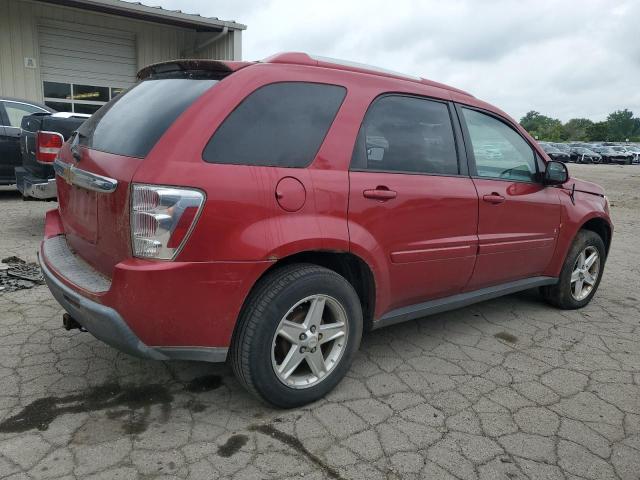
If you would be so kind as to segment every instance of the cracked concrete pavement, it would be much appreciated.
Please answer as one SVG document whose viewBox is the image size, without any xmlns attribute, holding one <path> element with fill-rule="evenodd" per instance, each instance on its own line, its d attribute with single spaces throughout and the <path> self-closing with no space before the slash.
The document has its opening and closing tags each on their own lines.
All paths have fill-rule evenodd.
<svg viewBox="0 0 640 480">
<path fill-rule="evenodd" d="M 527 292 L 366 334 L 360 353 L 344 381 L 327 398 L 303 408 L 286 411 L 272 409 L 256 401 L 238 385 L 227 366 L 184 362 L 166 363 L 141 360 L 121 354 L 85 333 L 63 331 L 61 320 L 62 310 L 44 286 L 0 295 L 0 478 L 21 479 L 61 478 L 126 479 L 302 478 L 309 479 L 447 478 L 468 479 L 640 479 L 640 338 L 638 221 L 640 166 L 569 166 L 573 174 L 606 186 L 617 230 L 602 284 L 592 304 L 579 311 L 559 311 L 543 303 L 534 292 Z M 0 190 L 0 255 L 34 261 L 43 226 L 43 213 L 55 203 L 22 202 L 14 192 Z"/>
</svg>

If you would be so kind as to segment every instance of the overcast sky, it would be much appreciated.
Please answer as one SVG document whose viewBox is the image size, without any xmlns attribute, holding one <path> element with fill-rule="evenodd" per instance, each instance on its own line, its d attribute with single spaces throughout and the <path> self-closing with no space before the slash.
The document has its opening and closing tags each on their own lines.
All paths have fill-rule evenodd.
<svg viewBox="0 0 640 480">
<path fill-rule="evenodd" d="M 627 107 L 640 117 L 640 0 L 591 0 L 452 0 L 446 1 L 362 0 L 247 0 L 143 0 L 143 3 L 244 23 L 249 27 L 243 34 L 243 60 L 258 60 L 279 51 L 301 51 L 371 64 L 443 82 L 468 91 L 480 98 L 496 105 L 518 119 L 531 109 L 565 121 L 578 116 L 603 121 L 609 112 Z"/>
</svg>

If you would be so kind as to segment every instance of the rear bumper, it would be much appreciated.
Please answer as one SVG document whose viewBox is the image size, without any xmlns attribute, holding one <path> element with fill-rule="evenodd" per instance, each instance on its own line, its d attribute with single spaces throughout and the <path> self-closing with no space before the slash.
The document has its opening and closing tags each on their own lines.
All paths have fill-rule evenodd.
<svg viewBox="0 0 640 480">
<path fill-rule="evenodd" d="M 56 182 L 55 178 L 49 179 L 32 177 L 24 168 L 16 168 L 16 184 L 18 189 L 24 197 L 28 197 L 45 200 L 57 197 Z"/>
<path fill-rule="evenodd" d="M 105 306 L 84 297 L 64 284 L 53 274 L 44 261 L 40 261 L 40 263 L 45 281 L 55 299 L 74 319 L 95 337 L 113 347 L 124 352 L 138 357 L 162 360 L 168 360 L 167 356 L 145 345 L 132 331 L 116 310 Z"/>
<path fill-rule="evenodd" d="M 217 362 L 225 361 L 238 314 L 251 287 L 270 262 L 165 262 L 129 259 L 116 265 L 111 278 L 106 278 L 97 272 L 68 247 L 57 209 L 47 213 L 44 240 L 40 248 L 39 258 L 46 282 L 54 297 L 75 320 L 97 338 L 120 350 L 139 357 L 162 360 L 178 359 Z"/>
</svg>

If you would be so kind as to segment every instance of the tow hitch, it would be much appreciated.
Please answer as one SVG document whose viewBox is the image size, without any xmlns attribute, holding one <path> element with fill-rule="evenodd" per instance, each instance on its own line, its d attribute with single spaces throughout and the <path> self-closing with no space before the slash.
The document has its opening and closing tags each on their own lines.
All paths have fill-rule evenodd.
<svg viewBox="0 0 640 480">
<path fill-rule="evenodd" d="M 68 331 L 74 329 L 78 329 L 82 332 L 86 332 L 87 330 L 74 319 L 67 313 L 63 313 L 63 324 L 64 328 Z"/>
</svg>

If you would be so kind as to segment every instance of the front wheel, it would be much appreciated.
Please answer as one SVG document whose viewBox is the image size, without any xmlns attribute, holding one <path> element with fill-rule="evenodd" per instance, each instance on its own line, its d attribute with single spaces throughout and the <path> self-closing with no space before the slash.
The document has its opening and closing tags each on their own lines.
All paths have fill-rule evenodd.
<svg viewBox="0 0 640 480">
<path fill-rule="evenodd" d="M 567 309 L 575 309 L 582 308 L 590 302 L 598 288 L 602 275 L 606 257 L 606 250 L 602 238 L 594 232 L 582 229 L 577 235 L 567 255 L 557 285 L 542 288 L 543 295 L 547 301 L 558 308 Z"/>
<path fill-rule="evenodd" d="M 277 269 L 261 279 L 250 296 L 240 318 L 232 344 L 230 357 L 233 369 L 240 382 L 251 392 L 267 402 L 279 407 L 288 408 L 302 405 L 317 400 L 333 389 L 346 373 L 359 347 L 362 331 L 362 311 L 359 299 L 351 284 L 343 277 L 328 269 L 311 264 L 296 264 Z"/>
</svg>

